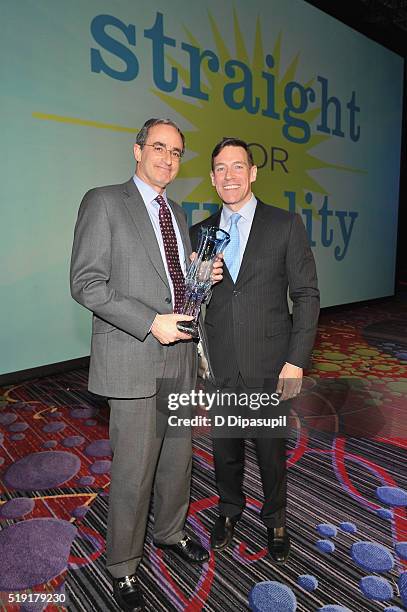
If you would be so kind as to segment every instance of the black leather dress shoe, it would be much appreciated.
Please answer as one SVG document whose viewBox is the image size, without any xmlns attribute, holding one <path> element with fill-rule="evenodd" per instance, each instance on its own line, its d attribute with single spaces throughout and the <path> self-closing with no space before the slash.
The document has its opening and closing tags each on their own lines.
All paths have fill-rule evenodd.
<svg viewBox="0 0 407 612">
<path fill-rule="evenodd" d="M 121 578 L 113 578 L 113 589 L 114 599 L 121 609 L 127 612 L 140 612 L 144 610 L 144 600 L 138 582 L 137 577 L 134 573 L 133 575 L 125 576 Z"/>
<path fill-rule="evenodd" d="M 289 533 L 285 527 L 281 527 L 277 528 L 268 528 L 268 547 L 271 558 L 277 563 L 283 564 L 288 558 L 291 544 L 290 539 Z"/>
<path fill-rule="evenodd" d="M 211 533 L 211 547 L 215 550 L 221 550 L 227 547 L 231 542 L 233 538 L 234 530 L 235 526 L 238 521 L 240 516 L 232 517 L 219 516 L 216 520 L 213 529 Z"/>
<path fill-rule="evenodd" d="M 154 542 L 156 547 L 167 551 L 176 554 L 184 560 L 190 563 L 203 563 L 209 560 L 209 554 L 207 550 L 188 536 L 185 537 L 175 544 L 167 544 Z"/>
</svg>

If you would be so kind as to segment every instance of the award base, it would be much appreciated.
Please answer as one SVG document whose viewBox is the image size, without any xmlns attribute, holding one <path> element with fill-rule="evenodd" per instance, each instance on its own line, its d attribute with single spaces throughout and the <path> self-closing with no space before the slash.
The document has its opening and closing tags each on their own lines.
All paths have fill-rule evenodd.
<svg viewBox="0 0 407 612">
<path fill-rule="evenodd" d="M 192 320 L 190 321 L 178 321 L 177 324 L 177 329 L 182 332 L 186 334 L 189 334 L 192 338 L 196 339 L 200 337 L 199 336 L 198 325 L 196 321 Z"/>
</svg>

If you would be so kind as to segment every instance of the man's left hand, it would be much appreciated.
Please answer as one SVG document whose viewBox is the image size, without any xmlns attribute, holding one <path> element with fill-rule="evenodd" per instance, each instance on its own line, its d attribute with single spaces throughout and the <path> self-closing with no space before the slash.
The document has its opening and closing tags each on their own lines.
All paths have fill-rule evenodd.
<svg viewBox="0 0 407 612">
<path fill-rule="evenodd" d="M 300 393 L 302 384 L 303 374 L 303 369 L 294 365 L 287 363 L 285 363 L 279 375 L 279 380 L 277 386 L 276 392 L 281 394 L 280 401 L 284 401 L 296 397 Z"/>
</svg>

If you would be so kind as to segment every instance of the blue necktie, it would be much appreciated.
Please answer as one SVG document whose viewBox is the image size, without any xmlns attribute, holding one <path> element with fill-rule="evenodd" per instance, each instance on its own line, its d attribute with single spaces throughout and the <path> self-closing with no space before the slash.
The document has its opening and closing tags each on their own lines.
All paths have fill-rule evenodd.
<svg viewBox="0 0 407 612">
<path fill-rule="evenodd" d="M 224 255 L 224 260 L 231 276 L 234 282 L 236 282 L 240 265 L 240 245 L 239 232 L 237 224 L 241 216 L 239 213 L 232 213 L 230 226 L 228 231 L 230 235 L 230 241 L 225 250 Z"/>
</svg>

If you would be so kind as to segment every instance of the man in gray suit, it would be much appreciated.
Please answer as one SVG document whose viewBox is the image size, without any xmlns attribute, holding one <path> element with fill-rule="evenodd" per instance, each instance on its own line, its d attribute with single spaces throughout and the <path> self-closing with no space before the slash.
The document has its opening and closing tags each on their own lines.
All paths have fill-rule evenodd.
<svg viewBox="0 0 407 612">
<path fill-rule="evenodd" d="M 248 394 L 258 389 L 276 390 L 281 393 L 280 401 L 299 394 L 303 372 L 311 353 L 317 328 L 319 308 L 319 294 L 314 260 L 300 216 L 263 203 L 252 194 L 251 187 L 257 172 L 249 147 L 244 141 L 233 138 L 225 138 L 215 146 L 212 155 L 211 181 L 223 203 L 222 210 L 191 229 L 192 245 L 196 245 L 199 227 L 203 225 L 216 225 L 230 233 L 231 239 L 224 252 L 225 270 L 223 282 L 215 286 L 207 308 L 205 321 L 210 361 L 217 385 Z M 268 546 L 271 557 L 277 562 L 283 563 L 289 555 L 290 540 L 286 525 L 286 470 L 285 439 L 259 435 L 254 439 L 265 497 L 261 516 L 268 530 Z M 219 496 L 219 514 L 212 533 L 212 548 L 219 550 L 225 548 L 232 540 L 234 528 L 244 509 L 245 497 L 242 491 L 244 463 L 244 438 L 233 436 L 222 438 L 215 436 L 213 440 L 216 480 Z M 291 321 L 287 301 L 287 288 L 293 303 L 293 315 Z"/>
<path fill-rule="evenodd" d="M 184 525 L 189 503 L 192 454 L 190 429 L 178 437 L 168 435 L 168 428 L 158 432 L 156 420 L 156 400 L 161 380 L 166 379 L 166 391 L 189 393 L 195 384 L 197 366 L 196 345 L 189 336 L 177 330 L 177 322 L 191 317 L 180 314 L 184 293 L 184 273 L 191 250 L 185 214 L 179 206 L 167 198 L 165 189 L 176 177 L 184 150 L 184 135 L 171 120 L 149 119 L 137 135 L 134 153 L 137 164 L 135 176 L 125 183 L 92 189 L 83 197 L 76 225 L 71 264 L 71 290 L 73 298 L 93 312 L 93 323 L 89 383 L 90 391 L 107 397 L 110 405 L 110 439 L 113 452 L 107 534 L 107 567 L 112 576 L 116 602 L 125 610 L 142 610 L 144 604 L 136 573 L 142 554 L 151 493 L 154 486 L 154 544 L 191 562 L 203 563 L 208 559 L 208 552 L 184 533 Z M 217 262 L 212 280 L 221 280 L 221 263 Z"/>
</svg>

